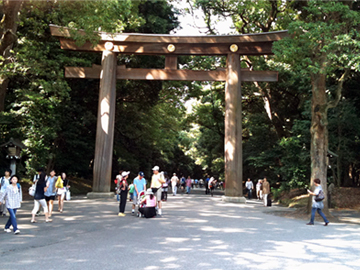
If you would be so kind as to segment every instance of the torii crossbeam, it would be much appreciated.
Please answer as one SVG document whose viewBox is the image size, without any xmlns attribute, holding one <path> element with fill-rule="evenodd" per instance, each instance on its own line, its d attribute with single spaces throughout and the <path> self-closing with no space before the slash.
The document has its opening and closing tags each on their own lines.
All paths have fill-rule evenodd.
<svg viewBox="0 0 360 270">
<path fill-rule="evenodd" d="M 225 178 L 226 186 L 224 200 L 244 203 L 242 184 L 242 121 L 241 82 L 246 81 L 250 82 L 261 81 L 273 82 L 277 81 L 277 72 L 269 71 L 252 71 L 240 68 L 240 55 L 267 55 L 272 54 L 272 43 L 281 39 L 287 35 L 287 31 L 283 31 L 255 34 L 224 36 L 186 36 L 143 34 L 114 34 L 98 32 L 99 42 L 95 47 L 90 42 L 86 42 L 81 46 L 77 46 L 70 33 L 69 29 L 58 26 L 50 25 L 52 35 L 60 38 L 61 49 L 84 51 L 102 52 L 102 66 L 93 65 L 93 67 L 65 67 L 65 78 L 83 78 L 100 79 L 100 86 L 95 155 L 93 170 L 93 192 L 89 193 L 87 197 L 95 197 L 114 196 L 110 191 L 113 149 L 116 89 L 116 79 L 145 80 L 169 80 L 226 81 L 225 94 Z M 177 69 L 177 55 L 222 55 L 227 56 L 227 65 L 225 70 L 202 71 L 182 70 Z M 165 62 L 164 69 L 135 69 L 117 66 L 117 54 L 160 55 L 165 55 Z"/>
</svg>

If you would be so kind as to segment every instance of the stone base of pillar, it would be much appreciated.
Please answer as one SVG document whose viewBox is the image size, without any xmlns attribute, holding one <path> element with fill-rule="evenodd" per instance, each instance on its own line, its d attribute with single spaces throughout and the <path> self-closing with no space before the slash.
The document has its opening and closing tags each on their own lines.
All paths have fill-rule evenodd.
<svg viewBox="0 0 360 270">
<path fill-rule="evenodd" d="M 222 201 L 226 202 L 239 203 L 246 203 L 246 198 L 244 197 L 234 197 L 226 196 L 222 196 Z"/>
<path fill-rule="evenodd" d="M 107 198 L 114 198 L 114 192 L 90 192 L 88 193 L 87 194 L 87 198 L 90 199 Z"/>
</svg>

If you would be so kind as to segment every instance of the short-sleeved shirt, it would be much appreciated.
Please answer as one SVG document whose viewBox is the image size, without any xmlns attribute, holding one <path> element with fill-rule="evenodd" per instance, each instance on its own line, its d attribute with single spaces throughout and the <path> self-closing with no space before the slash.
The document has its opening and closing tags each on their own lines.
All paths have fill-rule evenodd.
<svg viewBox="0 0 360 270">
<path fill-rule="evenodd" d="M 139 193 L 144 190 L 144 184 L 146 187 L 146 182 L 145 178 L 142 178 L 141 180 L 137 177 L 136 177 L 133 182 L 137 189 Z M 134 190 L 134 195 L 138 196 L 137 195 L 136 190 Z"/>
<path fill-rule="evenodd" d="M 47 182 L 48 189 L 47 190 L 45 193 L 45 196 L 49 197 L 51 196 L 55 196 L 56 194 L 55 184 L 57 179 L 57 177 L 55 176 L 53 177 L 48 177 Z"/>
<path fill-rule="evenodd" d="M 191 187 L 192 180 L 188 178 L 186 181 L 186 186 Z"/>
<path fill-rule="evenodd" d="M 36 188 L 35 192 L 34 199 L 37 200 L 45 199 L 45 195 L 44 188 L 46 187 L 46 183 L 44 180 L 42 183 L 38 182 L 36 184 Z"/>
<path fill-rule="evenodd" d="M 162 184 L 160 181 L 161 177 L 162 178 L 160 173 L 156 174 L 153 174 L 151 183 L 151 187 L 154 188 L 159 188 L 163 185 Z"/>
<path fill-rule="evenodd" d="M 134 189 L 135 190 L 134 184 L 130 184 L 129 189 L 129 193 L 134 193 Z"/>
<path fill-rule="evenodd" d="M 0 179 L 1 187 L 0 192 L 4 193 L 6 190 L 8 185 L 9 187 L 10 183 L 10 181 L 9 183 L 10 178 L 11 177 L 7 178 L 5 176 L 1 178 Z"/>
<path fill-rule="evenodd" d="M 316 202 L 315 199 L 316 195 L 317 195 L 321 192 L 319 191 L 323 189 L 322 188 L 321 186 L 317 186 L 314 191 L 315 195 L 315 196 L 312 197 L 312 208 L 318 208 L 323 209 L 324 207 L 323 201 Z"/>
</svg>

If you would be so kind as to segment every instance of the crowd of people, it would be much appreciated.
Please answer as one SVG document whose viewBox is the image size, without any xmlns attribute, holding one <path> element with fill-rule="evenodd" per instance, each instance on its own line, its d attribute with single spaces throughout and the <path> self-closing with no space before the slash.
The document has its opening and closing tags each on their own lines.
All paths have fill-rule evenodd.
<svg viewBox="0 0 360 270">
<path fill-rule="evenodd" d="M 162 215 L 162 202 L 167 200 L 169 187 L 175 197 L 179 187 L 189 195 L 194 185 L 204 185 L 206 194 L 213 196 L 215 188 L 219 185 L 217 180 L 213 177 L 207 177 L 204 181 L 201 179 L 197 182 L 189 177 L 179 179 L 175 172 L 170 179 L 166 172 L 160 172 L 159 165 L 152 168 L 153 173 L 150 184 L 150 188 L 147 188 L 147 182 L 144 174 L 141 170 L 129 186 L 128 178 L 130 173 L 129 171 L 121 171 L 116 177 L 116 192 L 118 196 L 119 206 L 119 211 L 118 216 L 122 217 L 126 216 L 125 209 L 128 197 L 130 202 L 132 202 L 132 215 L 149 218 Z M 55 170 L 51 171 L 48 177 L 41 167 L 33 178 L 33 185 L 34 193 L 29 195 L 34 196 L 34 206 L 32 212 L 31 223 L 36 223 L 36 216 L 40 214 L 40 205 L 44 214 L 46 223 L 52 222 L 52 216 L 54 205 L 54 201 L 58 198 L 58 212 L 63 213 L 65 197 L 70 189 L 69 182 L 64 172 L 57 176 Z M 7 169 L 0 182 L 0 215 L 5 216 L 9 213 L 9 218 L 5 226 L 4 231 L 8 233 L 13 229 L 14 234 L 20 234 L 17 224 L 16 215 L 17 210 L 21 207 L 22 197 L 22 189 L 19 183 L 19 177 L 12 174 L 11 170 Z M 259 179 L 255 187 L 249 177 L 245 183 L 245 187 L 249 201 L 251 198 L 255 189 L 257 200 L 263 201 L 263 207 L 271 206 L 270 191 L 270 185 L 265 176 L 263 179 Z M 306 225 L 313 225 L 316 211 L 323 217 L 326 227 L 329 222 L 321 210 L 324 206 L 322 201 L 323 197 L 319 199 L 319 195 L 323 194 L 319 179 L 314 179 L 315 188 L 314 192 L 308 190 L 308 193 L 313 196 L 312 210 L 310 222 Z"/>
<path fill-rule="evenodd" d="M 135 179 L 130 183 L 128 179 L 130 172 L 128 171 L 120 171 L 115 180 L 117 199 L 119 202 L 119 211 L 118 216 L 122 217 L 126 216 L 125 211 L 127 200 L 132 203 L 132 215 L 142 216 L 148 218 L 162 215 L 162 202 L 167 201 L 169 189 L 174 197 L 177 195 L 178 189 L 187 194 L 190 194 L 192 188 L 205 186 L 205 193 L 213 196 L 214 190 L 217 186 L 218 182 L 214 177 L 208 178 L 204 181 L 203 180 L 191 179 L 190 175 L 186 178 L 182 176 L 180 180 L 175 172 L 172 176 L 173 177 L 169 178 L 167 172 L 160 172 L 159 166 L 154 166 L 152 169 L 153 173 L 150 184 L 150 188 L 147 189 L 147 182 L 144 174 L 141 170 Z"/>
<path fill-rule="evenodd" d="M 65 195 L 69 195 L 69 190 L 70 188 L 68 180 L 65 173 L 63 173 L 58 177 L 53 169 L 48 177 L 44 171 L 44 169 L 40 168 L 37 175 L 34 176 L 32 190 L 33 188 L 33 193 L 29 194 L 34 197 L 34 206 L 31 213 L 32 217 L 30 223 L 36 223 L 36 216 L 40 214 L 40 205 L 45 216 L 45 222 L 48 223 L 52 221 L 51 217 L 53 212 L 54 202 L 57 196 L 58 202 L 58 212 L 63 213 Z M 23 199 L 22 187 L 19 183 L 19 176 L 13 175 L 11 169 L 6 169 L 5 174 L 1 179 L 0 186 L 0 215 L 5 216 L 9 213 L 9 218 L 5 226 L 4 231 L 10 234 L 11 230 L 10 227 L 12 226 L 14 234 L 19 234 L 20 232 L 17 225 L 16 214 L 17 210 L 21 207 L 21 203 Z"/>
</svg>

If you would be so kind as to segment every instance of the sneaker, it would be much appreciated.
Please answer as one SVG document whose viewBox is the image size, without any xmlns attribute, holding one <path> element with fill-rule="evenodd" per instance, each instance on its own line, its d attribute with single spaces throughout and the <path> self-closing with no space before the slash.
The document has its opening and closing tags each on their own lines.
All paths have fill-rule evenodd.
<svg viewBox="0 0 360 270">
<path fill-rule="evenodd" d="M 124 213 L 119 213 L 118 216 L 121 217 L 123 217 L 127 215 Z"/>
<path fill-rule="evenodd" d="M 15 235 L 20 234 L 20 230 L 16 230 L 14 233 Z"/>
<path fill-rule="evenodd" d="M 46 223 L 48 223 L 52 222 L 52 219 L 49 219 L 45 220 Z"/>
<path fill-rule="evenodd" d="M 324 226 L 327 226 L 329 223 L 330 222 L 325 222 Z"/>
<path fill-rule="evenodd" d="M 310 222 L 305 225 L 313 225 L 315 224 Z"/>
<path fill-rule="evenodd" d="M 135 212 L 133 210 L 132 213 L 133 217 L 135 214 Z"/>
<path fill-rule="evenodd" d="M 11 231 L 11 229 L 6 229 L 5 227 L 4 231 L 7 233 L 10 233 Z"/>
</svg>

